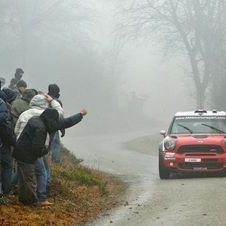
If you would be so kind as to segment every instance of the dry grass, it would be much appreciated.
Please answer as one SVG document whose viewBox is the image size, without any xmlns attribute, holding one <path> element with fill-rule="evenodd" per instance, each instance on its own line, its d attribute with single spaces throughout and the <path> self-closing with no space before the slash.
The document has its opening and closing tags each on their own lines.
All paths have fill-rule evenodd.
<svg viewBox="0 0 226 226">
<path fill-rule="evenodd" d="M 11 204 L 0 206 L 0 225 L 27 225 L 31 226 L 52 225 L 83 225 L 87 222 L 97 217 L 100 212 L 110 208 L 116 204 L 119 196 L 123 193 L 126 187 L 124 184 L 112 176 L 101 172 L 85 168 L 78 164 L 79 161 L 68 152 L 68 150 L 64 150 L 62 163 L 58 165 L 52 165 L 52 172 L 53 180 L 51 186 L 51 193 L 52 195 L 49 201 L 54 202 L 54 205 L 50 207 L 32 206 L 25 206 L 18 202 L 16 197 L 13 196 L 9 197 Z"/>
</svg>

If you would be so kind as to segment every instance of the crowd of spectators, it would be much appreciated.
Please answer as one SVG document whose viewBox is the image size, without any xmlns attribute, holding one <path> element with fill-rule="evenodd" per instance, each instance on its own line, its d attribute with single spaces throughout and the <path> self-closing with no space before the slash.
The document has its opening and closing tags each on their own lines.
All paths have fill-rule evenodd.
<svg viewBox="0 0 226 226">
<path fill-rule="evenodd" d="M 51 177 L 50 164 L 59 164 L 61 161 L 60 154 L 61 150 L 60 133 L 62 138 L 65 134 L 65 129 L 69 128 L 80 122 L 87 113 L 87 109 L 81 108 L 80 112 L 69 117 L 65 118 L 62 102 L 60 100 L 60 87 L 56 84 L 47 84 L 48 91 L 39 91 L 35 88 L 29 88 L 26 82 L 22 79 L 24 72 L 22 68 L 17 68 L 14 77 L 12 78 L 8 87 L 6 87 L 6 82 L 4 78 L 0 78 L 0 204 L 6 204 L 9 202 L 8 195 L 17 195 L 20 202 L 26 205 L 54 205 L 48 199 L 50 195 L 50 185 Z"/>
</svg>

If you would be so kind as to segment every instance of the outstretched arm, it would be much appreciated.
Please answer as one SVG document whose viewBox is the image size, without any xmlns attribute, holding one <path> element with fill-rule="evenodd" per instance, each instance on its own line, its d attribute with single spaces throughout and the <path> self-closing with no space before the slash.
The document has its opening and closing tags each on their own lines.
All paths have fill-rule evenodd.
<svg viewBox="0 0 226 226">
<path fill-rule="evenodd" d="M 74 115 L 67 118 L 64 118 L 60 119 L 58 127 L 58 130 L 60 130 L 64 129 L 69 128 L 75 125 L 81 121 L 84 115 L 85 116 L 87 114 L 87 110 L 83 108 L 84 109 L 81 109 L 80 113 Z"/>
</svg>

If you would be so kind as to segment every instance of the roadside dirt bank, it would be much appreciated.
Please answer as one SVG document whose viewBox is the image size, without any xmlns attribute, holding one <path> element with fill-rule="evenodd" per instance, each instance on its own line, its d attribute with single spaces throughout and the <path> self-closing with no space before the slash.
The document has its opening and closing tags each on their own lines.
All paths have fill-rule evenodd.
<svg viewBox="0 0 226 226">
<path fill-rule="evenodd" d="M 56 165 L 52 164 L 51 169 L 52 178 L 51 187 L 51 196 L 48 200 L 54 204 L 50 206 L 25 206 L 18 202 L 16 194 L 7 196 L 9 203 L 5 205 L 0 205 L 0 225 L 27 225 L 31 226 L 50 225 L 58 225 L 56 226 L 65 225 L 67 226 L 72 225 L 83 225 L 91 221 L 104 212 L 120 204 L 120 200 L 127 188 L 127 185 L 112 175 L 92 169 L 86 168 L 80 165 L 78 160 L 68 150 L 64 148 L 62 159 L 62 163 Z"/>
</svg>

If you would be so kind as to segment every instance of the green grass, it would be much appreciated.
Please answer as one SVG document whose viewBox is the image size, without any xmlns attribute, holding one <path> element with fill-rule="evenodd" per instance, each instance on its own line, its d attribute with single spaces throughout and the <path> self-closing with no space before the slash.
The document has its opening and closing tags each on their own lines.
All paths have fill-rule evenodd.
<svg viewBox="0 0 226 226">
<path fill-rule="evenodd" d="M 76 157 L 72 152 L 62 145 L 61 148 L 61 152 L 62 160 L 64 161 L 68 161 L 73 164 L 78 164 L 82 162 L 83 160 Z"/>
<path fill-rule="evenodd" d="M 101 178 L 101 174 L 96 171 L 86 167 L 79 165 L 80 161 L 69 151 L 65 148 L 63 148 L 62 156 L 62 160 L 63 159 L 61 164 L 56 164 L 52 165 L 51 170 L 52 177 L 53 181 L 57 181 L 59 183 L 63 184 L 67 184 L 70 182 L 75 182 L 81 185 L 92 186 L 98 186 L 99 190 L 104 194 L 106 192 L 106 188 L 107 182 L 105 181 Z"/>
</svg>

